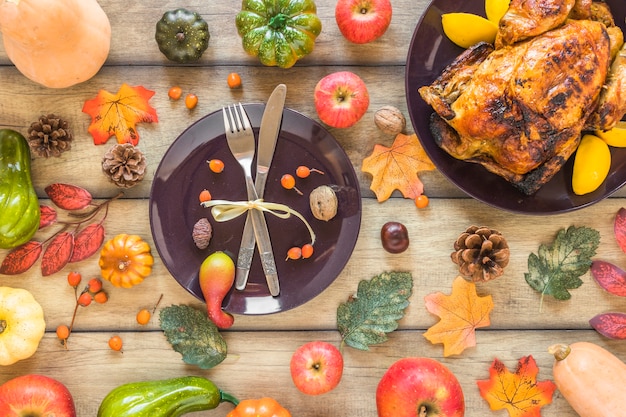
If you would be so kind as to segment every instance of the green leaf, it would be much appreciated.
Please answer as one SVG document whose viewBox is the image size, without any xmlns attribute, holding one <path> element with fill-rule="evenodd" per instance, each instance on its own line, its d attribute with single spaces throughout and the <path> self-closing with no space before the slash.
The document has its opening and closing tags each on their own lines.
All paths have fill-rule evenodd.
<svg viewBox="0 0 626 417">
<path fill-rule="evenodd" d="M 342 337 L 342 342 L 354 348 L 361 350 L 369 350 L 370 345 L 381 343 L 387 340 L 387 333 L 394 331 L 398 326 L 397 321 L 404 317 L 404 310 L 409 304 L 408 299 L 411 295 L 413 282 L 411 274 L 406 272 L 389 272 L 374 277 L 369 281 L 363 280 L 359 283 L 356 296 L 351 296 L 347 302 L 340 304 L 337 310 L 337 321 L 338 329 Z"/>
<path fill-rule="evenodd" d="M 173 305 L 160 310 L 160 326 L 169 342 L 175 351 L 181 354 L 184 362 L 191 365 L 196 365 L 203 369 L 209 369 L 221 363 L 227 355 L 227 346 L 214 323 L 210 320 L 206 314 L 192 307 L 184 305 Z"/>
<path fill-rule="evenodd" d="M 526 282 L 534 289 L 542 294 L 542 300 L 545 295 L 550 295 L 559 300 L 566 300 L 572 297 L 568 290 L 580 287 L 583 282 L 580 277 L 588 271 L 592 263 L 591 259 L 596 253 L 600 239 L 600 234 L 597 230 L 587 227 L 580 227 L 570 226 L 567 230 L 561 229 L 558 233 L 553 243 L 549 245 L 541 244 L 537 254 L 531 253 L 528 259 L 528 271 L 525 275 Z"/>
</svg>

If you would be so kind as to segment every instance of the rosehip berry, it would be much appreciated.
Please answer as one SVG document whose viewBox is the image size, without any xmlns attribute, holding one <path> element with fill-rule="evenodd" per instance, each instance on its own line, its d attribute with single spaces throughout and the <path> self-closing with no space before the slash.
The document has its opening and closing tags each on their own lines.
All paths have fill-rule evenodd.
<svg viewBox="0 0 626 417">
<path fill-rule="evenodd" d="M 100 304 L 103 304 L 107 302 L 108 300 L 108 294 L 104 291 L 102 290 L 98 292 L 93 296 L 94 301 Z"/>
<path fill-rule="evenodd" d="M 101 291 L 103 285 L 102 281 L 98 278 L 93 278 L 89 280 L 88 285 L 88 290 L 93 294 L 95 294 Z"/>
<path fill-rule="evenodd" d="M 56 334 L 58 338 L 59 339 L 63 341 L 69 338 L 70 332 L 69 327 L 65 325 L 59 325 L 56 330 Z"/>
<path fill-rule="evenodd" d="M 310 168 L 305 166 L 298 166 L 296 170 L 296 175 L 300 178 L 306 178 L 313 172 L 324 175 L 324 172 L 314 168 Z"/>
<path fill-rule="evenodd" d="M 288 250 L 286 260 L 291 259 L 293 260 L 300 259 L 302 255 L 302 251 L 301 248 L 297 247 L 293 247 Z"/>
<path fill-rule="evenodd" d="M 306 244 L 301 247 L 302 258 L 307 259 L 311 257 L 313 255 L 314 249 L 312 244 Z"/>
<path fill-rule="evenodd" d="M 168 97 L 173 100 L 178 100 L 181 98 L 182 94 L 182 90 L 180 87 L 176 86 L 172 87 L 171 87 L 168 92 Z"/>
<path fill-rule="evenodd" d="M 284 174 L 281 178 L 281 184 L 284 188 L 289 190 L 294 189 L 298 194 L 303 195 L 301 191 L 296 188 L 295 183 L 295 178 L 290 174 Z"/>
<path fill-rule="evenodd" d="M 202 204 L 202 202 L 210 201 L 212 198 L 211 193 L 206 189 L 205 189 L 201 191 L 199 195 L 199 200 Z"/>
<path fill-rule="evenodd" d="M 191 93 L 186 95 L 185 100 L 185 106 L 190 110 L 194 109 L 197 105 L 198 101 L 198 97 L 194 94 Z"/>
<path fill-rule="evenodd" d="M 82 279 L 82 275 L 80 273 L 76 272 L 70 272 L 67 277 L 68 283 L 71 286 L 75 288 L 79 285 Z"/>
<path fill-rule="evenodd" d="M 88 292 L 83 292 L 79 297 L 77 301 L 80 306 L 86 307 L 90 305 L 92 301 L 92 295 Z"/>
<path fill-rule="evenodd" d="M 229 88 L 233 89 L 241 87 L 242 83 L 241 78 L 239 74 L 233 72 L 228 74 L 227 81 Z"/>
<path fill-rule="evenodd" d="M 108 344 L 111 349 L 115 351 L 122 351 L 123 343 L 123 342 L 120 336 L 116 335 L 114 336 L 113 336 L 109 339 Z"/>
<path fill-rule="evenodd" d="M 423 208 L 427 207 L 429 203 L 429 199 L 426 195 L 422 194 L 415 199 L 415 204 L 417 208 Z"/>
<path fill-rule="evenodd" d="M 146 309 L 142 309 L 137 313 L 136 318 L 137 323 L 141 325 L 147 325 L 151 318 L 151 314 L 150 311 Z"/>
<path fill-rule="evenodd" d="M 208 161 L 209 168 L 212 172 L 216 173 L 220 173 L 224 170 L 225 164 L 224 166 L 224 162 L 219 159 L 212 159 Z"/>
</svg>

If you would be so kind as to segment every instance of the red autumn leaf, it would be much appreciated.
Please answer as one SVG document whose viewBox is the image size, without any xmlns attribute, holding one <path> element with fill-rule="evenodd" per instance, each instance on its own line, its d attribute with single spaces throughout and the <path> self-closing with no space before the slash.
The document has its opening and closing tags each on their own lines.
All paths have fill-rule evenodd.
<svg viewBox="0 0 626 417">
<path fill-rule="evenodd" d="M 40 205 L 40 222 L 39 229 L 42 229 L 56 222 L 57 218 L 57 212 L 53 207 L 45 205 Z"/>
<path fill-rule="evenodd" d="M 98 251 L 104 240 L 105 231 L 103 226 L 100 224 L 90 224 L 75 236 L 74 241 L 74 248 L 69 262 L 72 263 L 81 261 L 88 258 Z"/>
<path fill-rule="evenodd" d="M 590 270 L 593 277 L 602 288 L 612 294 L 623 297 L 626 297 L 626 272 L 613 264 L 605 261 L 593 261 Z"/>
<path fill-rule="evenodd" d="M 55 183 L 45 187 L 45 192 L 55 205 L 66 210 L 80 210 L 88 206 L 92 200 L 91 194 L 86 190 L 80 187 L 68 184 L 59 183 Z"/>
<path fill-rule="evenodd" d="M 61 270 L 69 261 L 72 255 L 74 243 L 74 235 L 69 232 L 61 232 L 54 237 L 48 245 L 43 253 L 41 265 L 42 275 L 47 276 L 51 275 Z"/>
<path fill-rule="evenodd" d="M 115 95 L 102 89 L 95 98 L 85 101 L 82 111 L 91 116 L 91 123 L 88 129 L 94 140 L 94 145 L 105 144 L 111 136 L 115 135 L 118 143 L 130 143 L 136 146 L 139 140 L 139 136 L 135 123 L 146 122 L 158 122 L 156 110 L 150 106 L 148 101 L 156 93 L 141 86 L 131 87 L 124 83 Z"/>
<path fill-rule="evenodd" d="M 622 251 L 626 253 L 626 208 L 622 208 L 619 209 L 614 221 L 614 232 L 616 240 Z"/>
<path fill-rule="evenodd" d="M 10 252 L 7 255 L 0 266 L 0 274 L 9 275 L 16 275 L 26 271 L 38 260 L 42 250 L 42 242 L 30 241 L 14 249 Z"/>
<path fill-rule="evenodd" d="M 626 339 L 626 314 L 615 312 L 613 313 L 606 313 L 597 315 L 589 321 L 590 325 L 600 334 L 608 338 L 621 340 Z"/>
<path fill-rule="evenodd" d="M 552 381 L 548 380 L 539 382 L 536 380 L 539 370 L 532 356 L 526 356 L 519 360 L 515 373 L 511 373 L 501 361 L 495 358 L 489 370 L 490 379 L 477 381 L 480 394 L 488 403 L 492 410 L 507 409 L 511 417 L 541 417 L 540 408 L 551 403 L 556 386 Z"/>
</svg>

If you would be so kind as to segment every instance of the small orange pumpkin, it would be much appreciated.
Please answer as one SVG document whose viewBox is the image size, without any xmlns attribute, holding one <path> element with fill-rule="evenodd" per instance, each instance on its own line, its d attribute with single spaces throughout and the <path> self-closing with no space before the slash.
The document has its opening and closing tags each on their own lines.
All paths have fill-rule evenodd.
<svg viewBox="0 0 626 417">
<path fill-rule="evenodd" d="M 111 28 L 108 17 L 96 0 L 64 0 L 60 1 L 40 0 L 0 0 L 0 27 L 7 56 L 20 72 L 31 80 L 50 88 L 61 88 L 68 87 L 87 80 L 97 73 L 107 58 L 110 50 Z"/>
<path fill-rule="evenodd" d="M 129 288 L 142 282 L 151 272 L 154 261 L 149 244 L 137 235 L 120 234 L 107 241 L 101 250 L 99 262 L 102 277 L 111 282 L 114 286 L 119 287 Z"/>
</svg>

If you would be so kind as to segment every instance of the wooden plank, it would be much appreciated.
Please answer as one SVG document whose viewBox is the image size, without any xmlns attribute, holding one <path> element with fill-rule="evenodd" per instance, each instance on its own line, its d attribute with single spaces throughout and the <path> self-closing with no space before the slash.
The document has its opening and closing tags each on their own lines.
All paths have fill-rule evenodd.
<svg viewBox="0 0 626 417">
<path fill-rule="evenodd" d="M 537 253 L 539 242 L 550 244 L 558 230 L 572 225 L 592 227 L 600 232 L 601 242 L 596 259 L 603 259 L 623 266 L 623 255 L 613 236 L 613 217 L 624 203 L 623 199 L 610 199 L 584 210 L 564 215 L 532 217 L 505 213 L 469 199 L 434 199 L 426 210 L 415 209 L 411 201 L 398 199 L 381 204 L 371 199 L 363 199 L 363 216 L 360 234 L 353 255 L 339 277 L 319 296 L 301 306 L 287 312 L 263 316 L 236 316 L 235 330 L 305 329 L 335 329 L 336 307 L 356 291 L 358 282 L 386 271 L 399 270 L 411 272 L 414 280 L 414 292 L 401 327 L 409 329 L 426 329 L 438 321 L 425 310 L 423 299 L 426 295 L 436 292 L 450 293 L 452 280 L 458 275 L 458 268 L 449 258 L 455 239 L 470 225 L 487 225 L 498 229 L 508 241 L 511 249 L 510 264 L 506 267 L 504 276 L 477 286 L 480 295 L 492 295 L 495 304 L 490 329 L 589 329 L 588 319 L 602 312 L 623 310 L 623 300 L 602 290 L 587 272 L 583 277 L 583 287 L 571 291 L 573 299 L 559 302 L 547 296 L 541 303 L 541 296 L 529 287 L 524 278 L 530 253 Z M 134 320 L 137 310 L 154 305 L 160 294 L 165 294 L 160 307 L 177 303 L 188 303 L 202 308 L 202 303 L 182 289 L 171 276 L 158 258 L 149 228 L 148 201 L 131 199 L 112 202 L 105 224 L 107 239 L 119 233 L 137 233 L 151 243 L 156 260 L 153 274 L 138 286 L 130 289 L 114 288 L 108 284 L 110 303 L 80 310 L 76 325 L 80 330 L 115 329 L 126 331 L 141 330 Z M 84 277 L 99 276 L 99 271 L 95 256 L 87 260 L 68 266 L 62 271 L 50 277 L 41 277 L 37 265 L 25 274 L 14 276 L 0 276 L 0 284 L 28 288 L 42 304 L 48 318 L 48 330 L 54 330 L 57 325 L 69 322 L 74 303 L 73 292 L 64 279 L 69 271 L 78 270 Z M 389 220 L 399 221 L 407 226 L 411 241 L 408 251 L 395 255 L 387 254 L 380 244 L 380 227 Z M 220 250 L 218 246 L 210 246 L 211 250 Z M 8 252 L 0 250 L 0 258 Z M 309 319 L 313 314 L 316 318 L 314 323 Z M 129 212 L 134 219 L 129 223 Z M 441 216 L 452 212 L 454 216 Z"/>
<path fill-rule="evenodd" d="M 100 0 L 100 5 L 108 16 L 112 28 L 111 49 L 105 65 L 142 65 L 181 66 L 166 59 L 160 52 L 154 39 L 156 23 L 166 11 L 182 7 L 198 12 L 208 23 L 211 36 L 208 49 L 194 66 L 260 65 L 258 59 L 247 55 L 242 46 L 235 23 L 235 16 L 241 9 L 241 2 L 231 1 L 220 1 L 208 2 L 197 0 L 187 0 L 184 4 L 171 0 L 156 2 L 131 3 L 121 0 Z M 428 2 L 427 0 L 395 0 L 392 22 L 385 35 L 376 42 L 366 45 L 352 44 L 341 35 L 337 26 L 334 15 L 335 2 L 328 0 L 317 0 L 318 15 L 322 23 L 322 32 L 317 39 L 314 52 L 299 61 L 298 66 L 317 66 L 350 64 L 375 65 L 403 65 L 406 61 L 407 49 L 418 21 Z M 0 44 L 0 65 L 10 65 L 4 47 Z"/>
<path fill-rule="evenodd" d="M 25 373 L 40 373 L 55 377 L 68 386 L 77 404 L 78 417 L 95 417 L 100 402 L 111 389 L 126 382 L 161 379 L 189 375 L 198 375 L 211 379 L 222 389 L 241 399 L 273 396 L 295 416 L 306 417 L 333 416 L 371 417 L 376 411 L 375 395 L 378 382 L 388 367 L 403 357 L 425 356 L 441 361 L 457 376 L 464 392 L 468 416 L 492 415 L 486 402 L 481 398 L 475 382 L 489 378 L 488 370 L 495 358 L 500 359 L 512 372 L 522 357 L 532 355 L 539 367 L 538 381 L 551 380 L 553 359 L 546 349 L 552 344 L 589 341 L 603 346 L 626 361 L 626 347 L 622 342 L 604 340 L 593 331 L 477 331 L 477 347 L 468 349 L 460 356 L 443 358 L 441 345 L 431 345 L 419 331 L 395 331 L 387 342 L 364 352 L 344 346 L 344 374 L 338 388 L 320 397 L 311 397 L 300 393 L 292 383 L 289 368 L 290 358 L 297 347 L 311 340 L 324 340 L 339 346 L 339 336 L 333 332 L 226 332 L 225 337 L 229 351 L 228 357 L 218 366 L 210 370 L 201 370 L 197 367 L 185 365 L 178 354 L 171 349 L 161 332 L 142 332 L 120 333 L 125 342 L 123 353 L 111 351 L 106 344 L 112 332 L 78 332 L 70 337 L 69 351 L 61 347 L 53 334 L 47 334 L 34 357 L 10 366 L 0 367 L 0 382 Z M 573 417 L 577 415 L 557 390 L 552 403 L 540 409 L 543 417 Z M 223 416 L 232 409 L 232 405 L 222 404 L 215 410 L 190 414 L 190 416 Z"/>
</svg>

